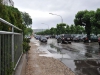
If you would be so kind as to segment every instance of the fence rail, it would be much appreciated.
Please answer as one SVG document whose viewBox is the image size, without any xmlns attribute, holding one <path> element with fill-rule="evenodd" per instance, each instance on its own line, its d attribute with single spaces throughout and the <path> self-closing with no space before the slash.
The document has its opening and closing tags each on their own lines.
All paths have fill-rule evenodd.
<svg viewBox="0 0 100 75">
<path fill-rule="evenodd" d="M 20 31 L 22 30 L 12 24 L 0 18 L 0 22 L 4 22 L 3 23 L 12 27 L 12 32 L 6 31 L 0 31 L 0 75 L 11 75 L 12 71 L 12 69 L 15 70 L 18 63 L 22 55 L 23 51 L 23 44 L 22 46 L 23 40 L 23 34 L 21 33 L 16 33 L 15 34 L 14 29 L 16 29 Z"/>
</svg>

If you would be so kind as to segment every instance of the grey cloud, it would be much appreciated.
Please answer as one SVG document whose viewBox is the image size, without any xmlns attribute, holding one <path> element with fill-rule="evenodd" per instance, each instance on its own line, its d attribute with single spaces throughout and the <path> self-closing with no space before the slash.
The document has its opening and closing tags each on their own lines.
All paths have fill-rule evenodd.
<svg viewBox="0 0 100 75">
<path fill-rule="evenodd" d="M 66 24 L 70 25 L 74 23 L 73 21 L 75 17 L 75 13 L 76 15 L 78 11 L 84 10 L 88 9 L 86 10 L 95 10 L 100 7 L 100 0 L 25 0 L 21 2 L 18 0 L 13 0 L 15 4 L 15 8 L 16 7 L 23 9 L 29 9 L 34 11 L 37 10 L 44 12 L 48 12 L 49 15 L 50 15 L 49 13 L 54 13 L 62 16 L 63 18 L 64 23 L 68 23 Z M 47 28 L 47 26 L 45 25 L 41 25 L 42 21 L 43 22 L 50 25 L 48 26 L 50 27 L 55 27 L 57 23 L 60 23 L 61 21 L 60 17 L 59 17 L 52 15 L 53 16 L 52 19 L 48 17 L 49 18 L 44 19 L 46 18 L 42 19 L 44 18 L 34 18 L 34 16 L 32 16 L 33 20 L 33 27 L 36 28 L 43 28 L 41 27 Z"/>
</svg>

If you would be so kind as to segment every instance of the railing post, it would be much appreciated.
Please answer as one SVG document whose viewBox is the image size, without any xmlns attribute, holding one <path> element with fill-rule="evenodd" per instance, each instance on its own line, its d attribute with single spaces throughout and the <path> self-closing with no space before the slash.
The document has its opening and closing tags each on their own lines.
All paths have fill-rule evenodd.
<svg viewBox="0 0 100 75">
<path fill-rule="evenodd" d="M 1 34 L 0 36 L 0 75 L 1 75 Z"/>
<path fill-rule="evenodd" d="M 23 42 L 23 32 L 21 33 L 22 35 L 22 44 Z M 22 46 L 22 55 L 23 53 L 23 44 Z"/>
<path fill-rule="evenodd" d="M 3 23 L 8 25 L 8 26 L 12 27 L 12 31 L 11 32 L 7 31 L 0 31 L 0 75 L 5 75 L 5 74 L 9 75 L 7 73 L 11 74 L 13 68 L 14 71 L 15 70 L 21 58 L 23 53 L 22 54 L 23 48 L 21 46 L 23 42 L 23 32 L 22 34 L 19 32 L 14 32 L 14 28 L 20 31 L 22 31 L 22 30 L 12 24 L 1 18 L 0 17 L 0 22 L 4 22 Z"/>
<path fill-rule="evenodd" d="M 13 31 L 12 38 L 12 64 L 14 68 L 14 27 L 12 27 L 12 33 Z"/>
</svg>

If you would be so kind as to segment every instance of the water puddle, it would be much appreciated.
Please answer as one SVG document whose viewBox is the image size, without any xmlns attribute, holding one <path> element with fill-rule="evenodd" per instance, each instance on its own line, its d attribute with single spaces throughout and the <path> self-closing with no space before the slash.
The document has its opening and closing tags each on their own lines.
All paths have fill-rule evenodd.
<svg viewBox="0 0 100 75">
<path fill-rule="evenodd" d="M 77 74 L 75 75 L 100 75 L 100 72 L 99 74 L 100 69 L 99 72 L 97 69 L 100 68 L 100 60 L 94 60 L 96 61 L 92 60 L 71 60 L 63 59 L 62 62 L 67 66 L 74 72 Z"/>
<path fill-rule="evenodd" d="M 40 44 L 38 48 L 40 51 L 43 51 L 47 54 L 40 54 L 39 56 L 53 57 L 54 58 L 58 59 L 62 62 L 74 72 L 77 74 L 75 75 L 100 75 L 100 70 L 97 69 L 100 68 L 100 60 L 97 59 L 96 61 L 95 58 L 97 58 L 96 53 L 98 55 L 100 53 L 99 49 L 95 47 L 89 47 L 84 45 L 86 44 L 78 43 L 74 43 L 65 45 L 67 44 L 54 44 L 52 40 L 51 42 L 53 43 L 49 43 L 45 44 L 41 43 Z M 96 55 L 92 55 L 92 57 L 87 57 L 86 55 L 87 51 L 89 53 L 95 54 Z M 98 59 L 100 57 L 99 55 Z"/>
<path fill-rule="evenodd" d="M 40 51 L 44 51 L 48 54 L 41 54 L 38 56 L 43 56 L 57 58 L 55 59 L 64 58 L 70 58 L 70 57 L 66 52 L 55 46 L 51 44 L 49 45 L 45 45 L 45 49 L 43 46 L 40 46 L 39 49 Z"/>
</svg>

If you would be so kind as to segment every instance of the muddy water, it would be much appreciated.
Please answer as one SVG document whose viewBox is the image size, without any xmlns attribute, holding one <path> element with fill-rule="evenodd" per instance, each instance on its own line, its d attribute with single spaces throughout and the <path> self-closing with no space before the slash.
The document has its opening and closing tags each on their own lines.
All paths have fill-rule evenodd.
<svg viewBox="0 0 100 75">
<path fill-rule="evenodd" d="M 78 75 L 100 75 L 100 71 L 98 69 L 100 66 L 100 59 L 99 61 L 100 55 L 100 49 L 98 47 L 98 43 L 88 43 L 90 44 L 86 43 L 87 44 L 81 43 L 74 43 L 74 42 L 71 44 L 57 44 L 55 39 L 49 39 L 47 43 L 42 43 L 38 41 L 37 45 L 40 46 L 37 48 L 41 51 L 47 52 L 45 53 L 47 54 L 42 54 L 39 56 L 53 57 L 60 60 L 61 61 L 73 71 Z M 86 54 L 87 52 L 91 54 L 93 56 L 91 57 L 86 56 Z"/>
</svg>

